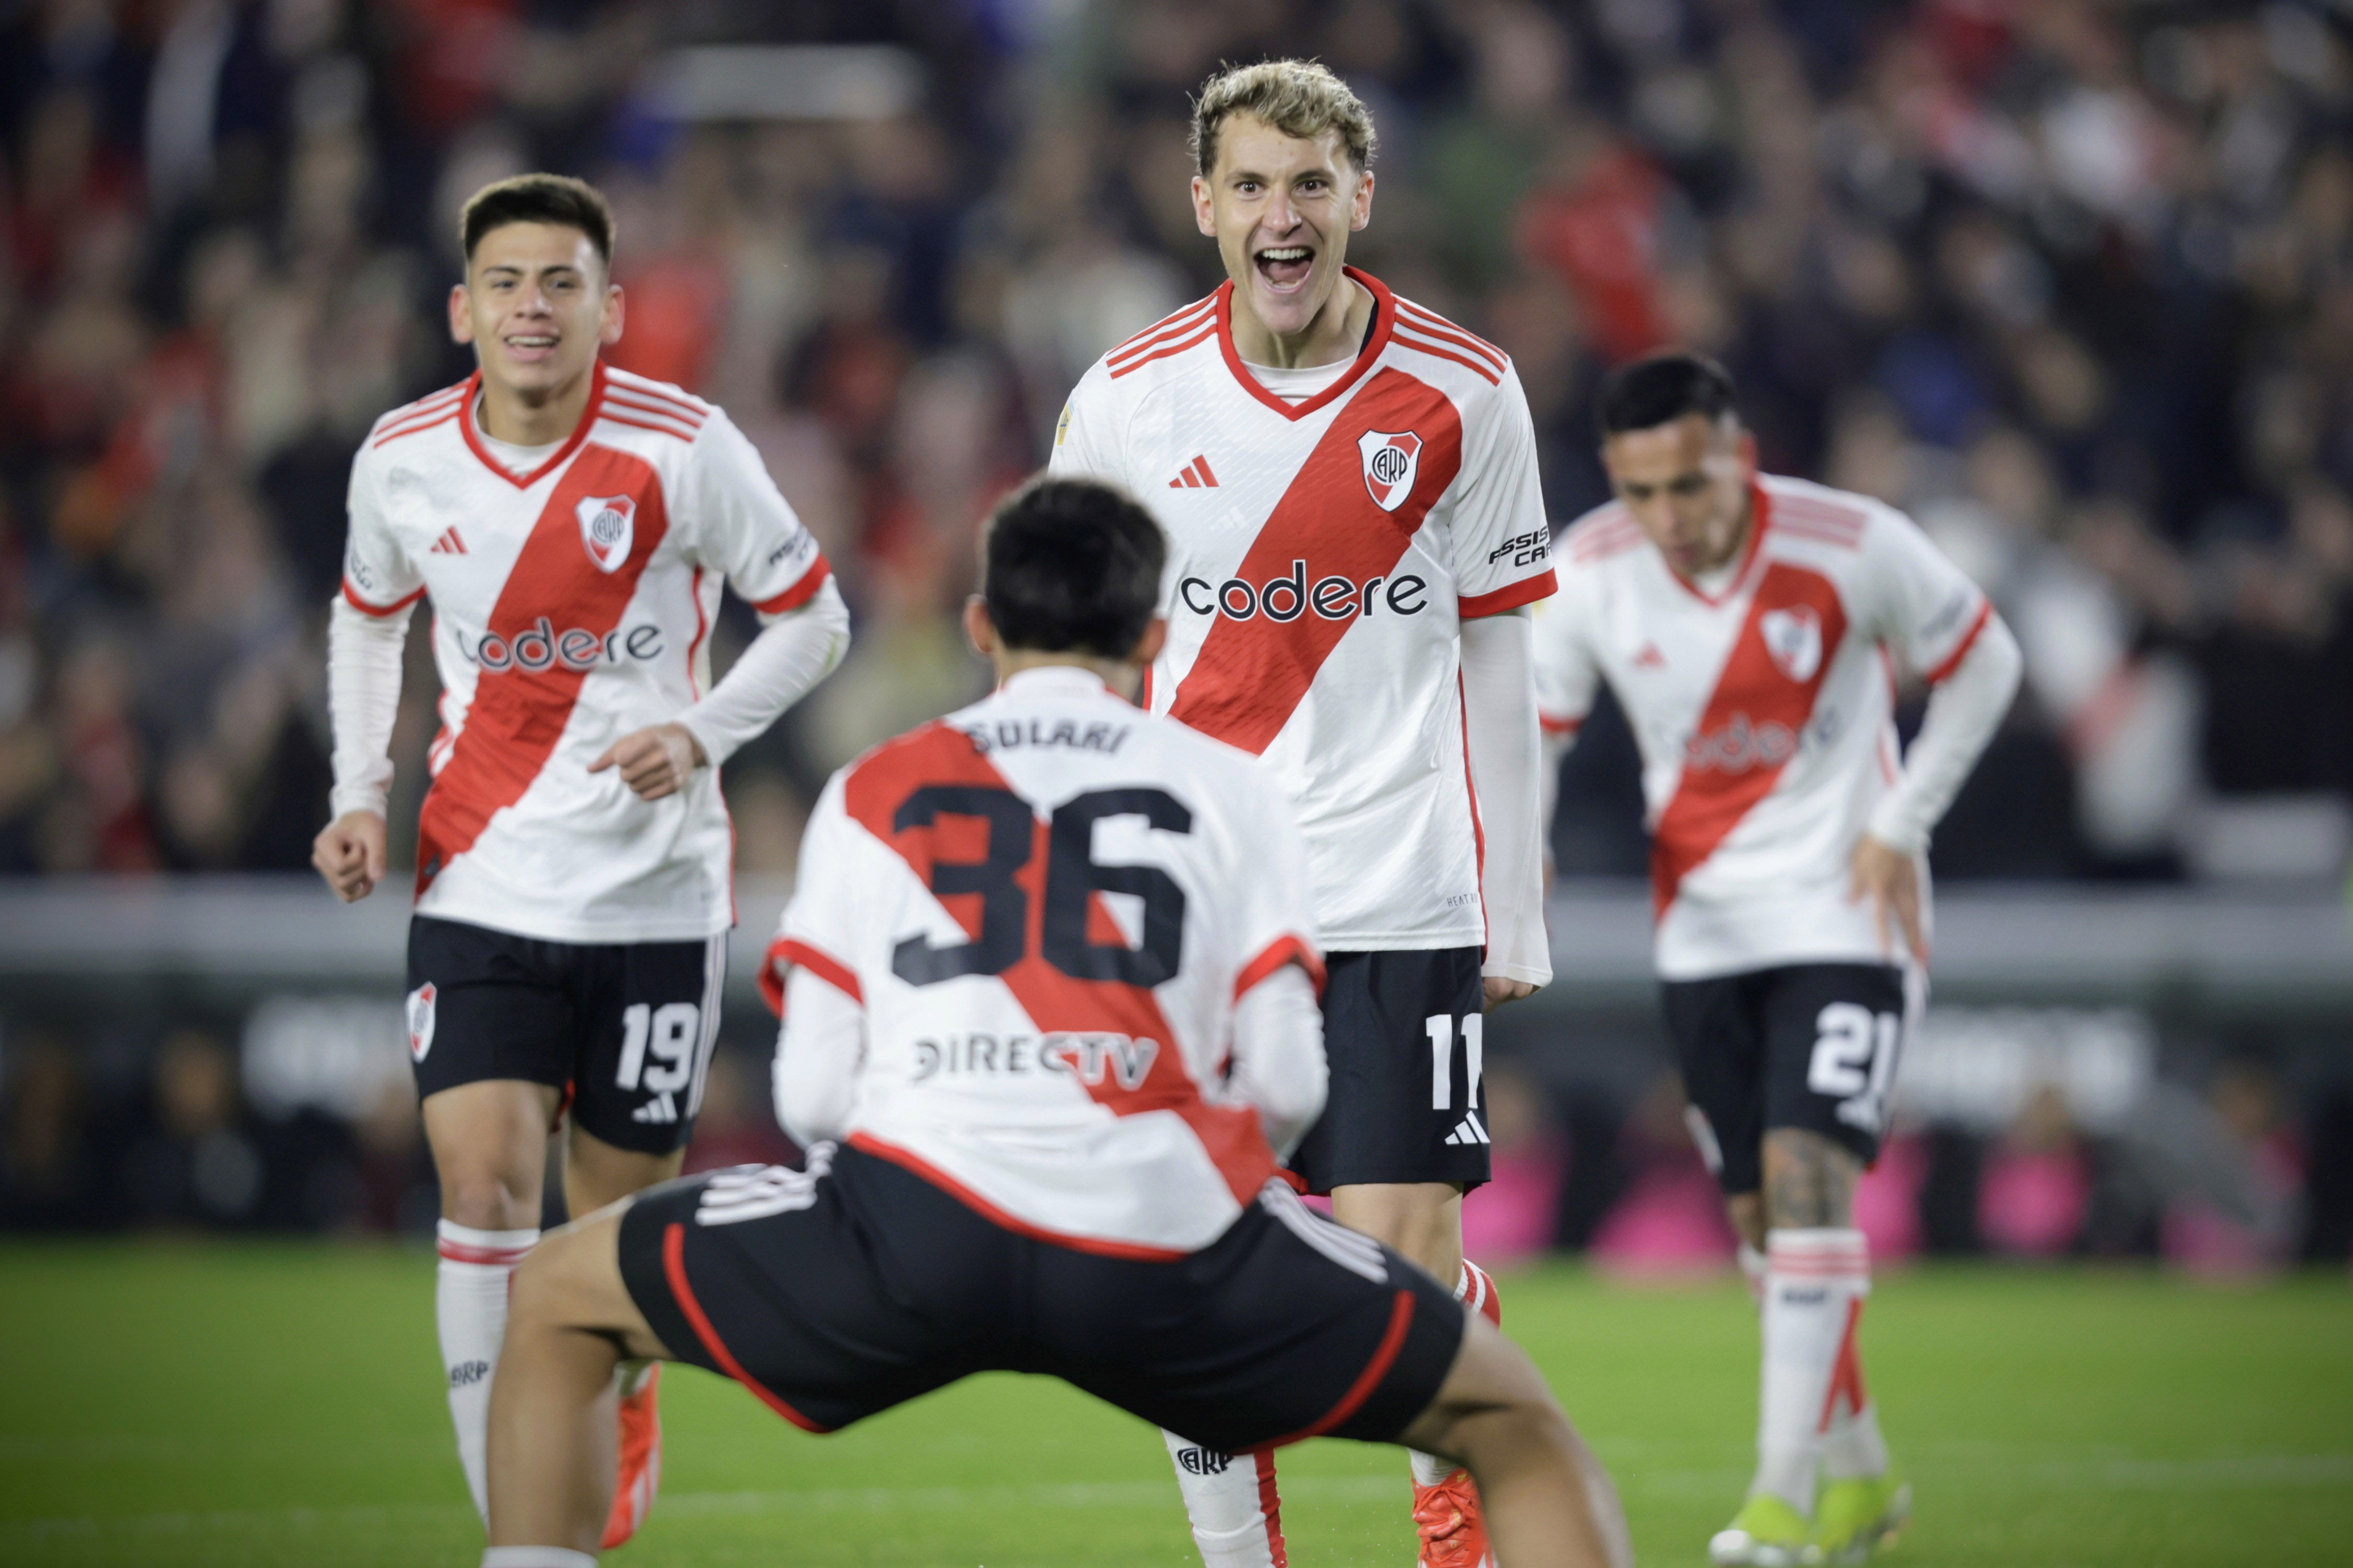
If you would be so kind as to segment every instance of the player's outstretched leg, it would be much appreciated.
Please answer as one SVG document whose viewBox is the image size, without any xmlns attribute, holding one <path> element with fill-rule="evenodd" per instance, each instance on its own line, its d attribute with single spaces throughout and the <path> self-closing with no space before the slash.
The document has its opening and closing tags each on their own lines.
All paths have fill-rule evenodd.
<svg viewBox="0 0 2353 1568">
<path fill-rule="evenodd" d="M 1273 1457 L 1271 1453 L 1229 1455 L 1202 1447 L 1173 1432 L 1163 1430 L 1196 1542 L 1206 1568 L 1287 1568 L 1287 1552 L 1282 1535 Z"/>
<path fill-rule="evenodd" d="M 1607 1472 L 1570 1424 L 1531 1360 L 1488 1322 L 1469 1316 L 1461 1350 L 1436 1398 L 1397 1440 L 1466 1466 L 1478 1487 L 1494 1556 L 1503 1568 L 1630 1568 L 1634 1559 L 1622 1509 Z"/>
<path fill-rule="evenodd" d="M 595 1562 L 610 1509 L 616 1461 L 615 1373 L 623 1357 L 672 1360 L 635 1306 L 619 1270 L 617 1244 L 626 1205 L 617 1204 L 548 1236 L 515 1274 L 503 1353 L 490 1405 L 490 1541 L 483 1568 L 585 1568 Z"/>
<path fill-rule="evenodd" d="M 1493 1568 L 1493 1561 L 1483 1525 L 1477 1489 L 1469 1473 L 1451 1460 L 1416 1449 L 1408 1450 L 1414 1480 L 1414 1517 L 1419 1541 L 1417 1568 Z M 1453 1295 L 1469 1310 L 1500 1327 L 1500 1300 L 1493 1278 L 1467 1258 L 1461 1262 Z"/>
</svg>

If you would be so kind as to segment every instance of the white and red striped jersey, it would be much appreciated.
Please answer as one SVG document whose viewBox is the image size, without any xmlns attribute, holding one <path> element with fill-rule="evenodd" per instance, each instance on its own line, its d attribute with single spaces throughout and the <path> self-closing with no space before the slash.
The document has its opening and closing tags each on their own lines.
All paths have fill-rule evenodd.
<svg viewBox="0 0 2353 1568">
<path fill-rule="evenodd" d="M 570 437 L 532 472 L 517 475 L 490 455 L 478 426 L 479 375 L 383 416 L 359 450 L 351 476 L 343 597 L 361 611 L 388 616 L 429 595 L 434 653 L 443 691 L 419 827 L 418 911 L 546 940 L 605 942 L 701 939 L 732 925 L 732 835 L 714 768 L 697 769 L 681 791 L 652 803 L 637 797 L 615 768 L 591 774 L 587 765 L 624 734 L 676 719 L 709 687 L 708 635 L 725 581 L 764 612 L 781 612 L 807 603 L 827 578 L 828 564 L 747 441 L 720 410 L 681 390 L 599 364 L 585 415 Z"/>
<path fill-rule="evenodd" d="M 1231 284 L 1148 329 L 1098 361 L 1074 389 L 1057 432 L 1051 470 L 1107 479 L 1144 500 L 1171 543 L 1162 600 L 1171 631 L 1146 689 L 1148 706 L 1267 760 L 1295 805 L 1310 849 L 1323 940 L 1333 949 L 1430 949 L 1482 944 L 1481 838 L 1465 742 L 1458 630 L 1462 620 L 1521 607 L 1554 590 L 1531 419 L 1516 374 L 1504 353 L 1352 268 L 1377 305 L 1360 353 L 1321 391 L 1294 402 L 1268 388 L 1239 357 L 1229 327 Z"/>
<path fill-rule="evenodd" d="M 1752 496 L 1754 521 L 1742 556 L 1711 592 L 1675 574 L 1623 507 L 1611 502 L 1581 518 L 1559 541 L 1561 593 L 1539 613 L 1535 633 L 1539 709 L 1548 731 L 1574 731 L 1606 679 L 1626 713 L 1641 751 L 1652 851 L 1657 969 L 1667 979 L 1698 978 L 1799 962 L 1891 962 L 1903 956 L 1883 945 L 1871 905 L 1847 899 L 1850 858 L 1877 804 L 1897 780 L 1900 763 L 1893 712 L 1898 663 L 1935 683 L 1959 664 L 1992 614 L 1988 599 L 1903 513 L 1870 499 L 1787 478 L 1760 476 Z"/>
<path fill-rule="evenodd" d="M 1128 1257 L 1198 1250 L 1222 1234 L 1276 1170 L 1259 1113 L 1225 1079 L 1238 1001 L 1289 963 L 1322 984 L 1303 847 L 1275 779 L 1254 759 L 1126 702 L 1084 669 L 1051 666 L 1017 673 L 997 694 L 871 751 L 831 778 L 808 822 L 792 900 L 761 983 L 781 1008 L 779 967 L 801 969 L 856 1000 L 863 1013 L 863 1059 L 839 1133 L 849 1143 L 909 1166 L 1004 1226 L 1079 1247 Z M 1250 1049 L 1309 1054 L 1320 1087 L 1322 1044 L 1313 1026 Z"/>
</svg>

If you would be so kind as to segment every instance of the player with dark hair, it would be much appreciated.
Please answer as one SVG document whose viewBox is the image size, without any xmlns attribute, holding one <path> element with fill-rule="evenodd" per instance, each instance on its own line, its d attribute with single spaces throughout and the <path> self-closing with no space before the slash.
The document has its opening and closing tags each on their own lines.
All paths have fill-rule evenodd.
<svg viewBox="0 0 2353 1568">
<path fill-rule="evenodd" d="M 990 523 L 984 586 L 965 624 L 1000 677 L 994 696 L 874 749 L 833 777 L 810 818 L 796 893 L 762 982 L 784 1016 L 775 1081 L 779 1118 L 809 1152 L 806 1171 L 744 1166 L 659 1187 L 551 1236 L 519 1272 L 491 1417 L 491 1568 L 582 1568 L 591 1562 L 608 1482 L 596 1403 L 621 1355 L 681 1359 L 733 1378 L 791 1423 L 826 1433 L 983 1369 L 1048 1373 L 1219 1452 L 1250 1453 L 1316 1435 L 1409 1443 L 1468 1464 L 1484 1489 L 1494 1539 L 1513 1567 L 1631 1564 L 1614 1491 L 1525 1355 L 1398 1252 L 1312 1214 L 1276 1175 L 1276 1149 L 1289 1147 L 1323 1105 L 1325 1080 L 1306 849 L 1276 780 L 1261 763 L 1132 703 L 1140 675 L 1167 632 L 1155 612 L 1164 549 L 1151 519 L 1127 496 L 1093 482 L 1043 480 L 1014 495 Z"/>
<path fill-rule="evenodd" d="M 1903 1037 L 1926 993 L 1928 839 L 2007 710 L 2022 665 L 2018 647 L 1985 596 L 1901 512 L 1873 500 L 1757 471 L 1755 439 L 1739 422 L 1731 376 L 1711 360 L 1668 353 L 1620 368 L 1599 396 L 1602 458 L 1618 498 L 1566 531 L 1559 550 L 1562 590 L 1536 623 L 1540 700 L 1546 731 L 1567 744 L 1605 679 L 1627 713 L 1642 754 L 1664 1015 L 1679 1055 L 1694 1137 L 1720 1182 L 1763 1320 L 1759 1463 L 1745 1506 L 1710 1545 L 1715 1563 L 1775 1567 L 1814 1560 L 1859 1561 L 1905 1521 L 1910 1491 L 1891 1464 L 1863 1380 L 1855 1335 L 1870 1279 L 1864 1236 L 1853 1224 L 1853 1189 L 1879 1146 Z M 1892 710 L 1899 664 L 1933 688 L 1920 731 L 1901 759 Z"/>
<path fill-rule="evenodd" d="M 317 836 L 313 863 L 346 902 L 365 896 L 385 877 L 388 760 L 411 605 L 429 594 L 443 727 L 430 747 L 408 954 L 408 1040 L 441 1194 L 437 1319 L 459 1453 L 477 1507 L 485 1509 L 484 1429 L 513 1266 L 538 1238 L 547 1134 L 569 1117 L 563 1185 L 576 1215 L 676 1173 L 699 1107 L 715 1035 L 732 903 L 732 838 L 717 766 L 830 670 L 847 645 L 848 616 L 818 548 L 725 413 L 678 388 L 606 366 L 598 351 L 622 335 L 624 296 L 609 279 L 614 225 L 602 195 L 579 180 L 533 174 L 488 185 L 466 205 L 459 229 L 467 271 L 448 297 L 450 333 L 479 359 L 472 377 L 379 418 L 353 460 L 344 581 L 331 618 L 329 680 L 335 742 L 332 823 Z M 660 1460 L 651 1367 L 631 1365 L 617 1388 L 623 1472 L 607 1539 L 626 1540 L 651 1503 Z M 711 684 L 707 637 L 725 582 L 767 623 L 721 682 Z"/>
<path fill-rule="evenodd" d="M 1073 389 L 1054 441 L 1053 471 L 1100 476 L 1154 498 L 1173 548 L 1162 601 L 1172 630 L 1146 683 L 1149 707 L 1266 759 L 1293 803 L 1308 839 L 1322 937 L 1333 951 L 1324 1012 L 1333 1079 L 1330 1107 L 1291 1162 L 1306 1191 L 1330 1194 L 1335 1218 L 1402 1251 L 1493 1315 L 1493 1281 L 1461 1256 L 1461 1199 L 1491 1172 L 1482 1076 L 1483 1012 L 1550 981 L 1535 779 L 1541 748 L 1534 703 L 1528 606 L 1554 590 L 1531 417 L 1517 374 L 1503 352 L 1345 263 L 1350 235 L 1371 221 L 1376 132 L 1365 103 L 1322 65 L 1284 59 L 1219 71 L 1195 102 L 1193 198 L 1199 228 L 1218 244 L 1229 282 L 1107 353 Z M 1196 1540 L 1209 1568 L 1273 1568 L 1285 1558 L 1271 1458 L 1239 1464 L 1170 1437 Z M 1487 1555 L 1471 1478 L 1426 1454 L 1412 1459 L 1414 1510 L 1426 1568 L 1472 1568 Z"/>
</svg>

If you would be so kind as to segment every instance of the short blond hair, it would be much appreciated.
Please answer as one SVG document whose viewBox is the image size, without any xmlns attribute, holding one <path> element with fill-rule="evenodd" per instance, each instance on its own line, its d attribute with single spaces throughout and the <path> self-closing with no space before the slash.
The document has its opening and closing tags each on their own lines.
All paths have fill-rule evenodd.
<svg viewBox="0 0 2353 1568">
<path fill-rule="evenodd" d="M 1223 68 L 1206 82 L 1194 102 L 1189 144 L 1201 175 L 1209 176 L 1216 161 L 1218 132 L 1225 120 L 1235 113 L 1250 113 L 1292 138 L 1314 139 L 1328 132 L 1337 132 L 1348 159 L 1359 172 L 1368 167 L 1376 151 L 1377 137 L 1370 111 L 1340 78 L 1316 60 L 1283 59 Z"/>
</svg>

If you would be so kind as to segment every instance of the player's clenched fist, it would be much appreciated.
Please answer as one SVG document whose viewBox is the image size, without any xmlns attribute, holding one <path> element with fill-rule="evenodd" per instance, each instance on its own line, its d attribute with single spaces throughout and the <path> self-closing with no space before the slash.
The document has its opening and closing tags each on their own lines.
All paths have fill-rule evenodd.
<svg viewBox="0 0 2353 1568">
<path fill-rule="evenodd" d="M 617 766 L 624 783 L 641 798 L 651 802 L 679 791 L 696 766 L 705 765 L 708 757 L 691 732 L 682 724 L 668 723 L 642 729 L 623 737 L 588 765 L 591 774 Z"/>
<path fill-rule="evenodd" d="M 353 811 L 330 823 L 314 839 L 312 862 L 338 898 L 348 904 L 366 896 L 385 875 L 386 827 L 384 816 L 369 811 Z"/>
</svg>

